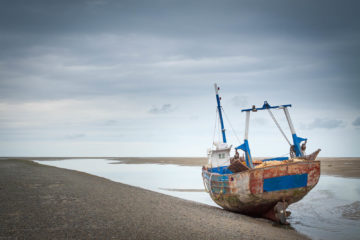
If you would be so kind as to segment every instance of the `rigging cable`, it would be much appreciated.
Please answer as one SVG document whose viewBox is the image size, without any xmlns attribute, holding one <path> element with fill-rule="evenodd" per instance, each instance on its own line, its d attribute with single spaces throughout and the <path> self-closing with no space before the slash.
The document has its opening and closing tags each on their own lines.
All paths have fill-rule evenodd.
<svg viewBox="0 0 360 240">
<path fill-rule="evenodd" d="M 237 140 L 238 140 L 239 144 L 241 144 L 241 142 L 238 136 L 237 136 L 235 131 L 227 115 L 222 107 L 221 107 L 224 113 L 226 119 L 230 126 L 233 133 Z"/>
<path fill-rule="evenodd" d="M 217 142 L 220 143 L 220 136 L 221 138 L 220 134 L 221 136 L 220 131 L 220 119 L 218 115 L 218 108 L 216 108 L 215 124 L 213 136 L 213 141 L 212 145 L 216 144 L 215 143 L 215 134 L 217 131 Z"/>
<path fill-rule="evenodd" d="M 213 146 L 215 138 L 215 133 L 217 129 L 217 119 L 218 121 L 217 115 L 218 113 L 216 108 L 215 115 L 216 113 L 215 118 L 215 122 L 213 134 L 212 142 L 211 146 Z"/>
<path fill-rule="evenodd" d="M 267 109 L 270 115 L 278 128 L 286 140 L 291 147 L 292 145 L 289 140 L 286 136 L 285 134 L 276 120 L 273 114 L 270 109 Z"/>
</svg>

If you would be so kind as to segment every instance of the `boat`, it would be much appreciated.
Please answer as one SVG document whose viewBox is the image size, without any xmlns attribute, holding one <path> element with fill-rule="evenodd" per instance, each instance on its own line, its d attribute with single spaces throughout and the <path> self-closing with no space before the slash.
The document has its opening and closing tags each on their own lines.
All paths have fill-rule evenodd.
<svg viewBox="0 0 360 240">
<path fill-rule="evenodd" d="M 208 150 L 208 163 L 202 167 L 202 175 L 205 189 L 210 195 L 213 201 L 224 209 L 231 211 L 256 217 L 266 218 L 281 224 L 289 224 L 287 220 L 291 213 L 286 209 L 289 205 L 299 201 L 318 183 L 320 176 L 320 162 L 316 158 L 320 151 L 320 149 L 308 155 L 305 154 L 307 139 L 297 136 L 288 110 L 291 106 L 291 104 L 271 106 L 266 100 L 261 108 L 253 106 L 248 109 L 242 109 L 241 111 L 246 114 L 244 143 L 234 148 L 235 156 L 230 156 L 232 145 L 228 146 L 223 118 L 223 110 L 219 93 L 220 88 L 215 84 L 215 91 L 217 106 L 217 116 L 219 123 L 220 137 L 223 141 L 213 142 L 213 147 Z M 270 115 L 290 146 L 289 157 L 279 157 L 267 159 L 252 159 L 248 138 L 249 129 L 250 113 L 255 113 L 263 110 L 268 111 Z M 283 110 L 291 132 L 292 138 L 292 143 L 287 137 L 274 116 L 271 110 Z M 238 150 L 243 150 L 243 156 L 240 157 Z"/>
</svg>

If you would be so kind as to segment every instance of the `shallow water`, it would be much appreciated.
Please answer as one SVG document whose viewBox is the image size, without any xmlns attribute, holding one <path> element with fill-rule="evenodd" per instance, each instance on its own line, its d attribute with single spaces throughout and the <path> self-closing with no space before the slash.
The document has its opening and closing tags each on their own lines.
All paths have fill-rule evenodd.
<svg viewBox="0 0 360 240">
<path fill-rule="evenodd" d="M 360 239 L 360 179 L 343 178 L 323 175 L 315 188 L 300 201 L 290 206 L 289 208 L 292 213 L 292 215 L 289 220 L 292 226 L 300 232 L 304 233 L 315 239 Z"/>
<path fill-rule="evenodd" d="M 138 187 L 184 199 L 204 203 L 213 206 L 217 206 L 210 197 L 209 194 L 204 191 L 204 186 L 202 181 L 201 170 L 199 167 L 187 166 L 152 164 L 117 164 L 121 161 L 116 161 L 101 159 L 67 159 L 69 160 L 49 161 L 35 161 L 35 162 L 52 166 L 68 169 L 80 171 L 107 178 L 113 181 L 119 182 Z"/>
<path fill-rule="evenodd" d="M 314 239 L 359 239 L 360 231 L 360 179 L 356 179 L 327 176 L 321 176 L 319 182 L 313 190 L 304 198 L 301 201 L 291 205 L 288 209 L 293 213 L 289 219 L 291 226 L 300 232 Z M 115 181 L 185 199 L 203 203 L 213 206 L 217 206 L 211 199 L 207 192 L 202 191 L 204 188 L 202 180 L 200 167 L 152 164 L 112 164 L 120 162 L 101 159 L 68 159 L 70 160 L 50 161 L 34 161 L 39 163 L 63 168 L 81 171 L 106 178 Z"/>
</svg>

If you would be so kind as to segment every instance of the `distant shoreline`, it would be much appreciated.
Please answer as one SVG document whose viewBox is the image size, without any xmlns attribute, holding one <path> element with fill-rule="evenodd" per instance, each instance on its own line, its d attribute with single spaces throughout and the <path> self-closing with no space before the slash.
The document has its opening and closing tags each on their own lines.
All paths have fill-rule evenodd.
<svg viewBox="0 0 360 240">
<path fill-rule="evenodd" d="M 75 159 L 106 159 L 110 160 L 119 161 L 118 165 L 119 164 L 171 164 L 183 166 L 197 166 L 201 167 L 207 163 L 207 159 L 203 157 L 1 157 L 0 160 L 5 159 L 37 160 L 41 161 Z M 335 158 L 325 157 L 319 157 L 318 159 L 321 163 L 321 175 L 328 175 L 351 178 L 360 178 L 360 157 L 339 157 Z M 258 157 L 254 159 L 264 159 Z"/>
</svg>

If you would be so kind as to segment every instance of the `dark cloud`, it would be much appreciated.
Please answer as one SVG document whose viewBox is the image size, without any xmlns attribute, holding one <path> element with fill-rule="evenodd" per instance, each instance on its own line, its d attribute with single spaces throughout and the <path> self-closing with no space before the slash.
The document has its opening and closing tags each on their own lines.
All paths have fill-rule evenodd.
<svg viewBox="0 0 360 240">
<path fill-rule="evenodd" d="M 359 1 L 287 1 L 283 0 L 271 1 L 168 1 L 164 0 L 146 1 L 121 1 L 103 0 L 58 1 L 40 0 L 31 2 L 15 0 L 3 2 L 0 12 L 0 95 L 2 99 L 10 100 L 59 99 L 73 97 L 88 97 L 114 95 L 124 93 L 144 94 L 147 90 L 169 92 L 180 95 L 187 91 L 200 92 L 210 77 L 224 79 L 235 88 L 241 86 L 244 91 L 264 90 L 273 88 L 294 89 L 301 92 L 320 95 L 316 101 L 333 96 L 346 97 L 347 101 L 358 107 L 359 72 L 358 63 L 360 59 L 360 21 L 356 10 L 359 6 Z M 247 82 L 242 85 L 239 80 Z"/>
<path fill-rule="evenodd" d="M 320 128 L 327 129 L 333 129 L 341 127 L 344 127 L 345 125 L 344 121 L 340 120 L 332 119 L 328 119 L 316 118 L 314 121 L 309 124 L 308 124 L 307 128 L 310 129 Z"/>
<path fill-rule="evenodd" d="M 185 41 L 200 41 L 198 48 L 184 49 L 182 50 L 206 54 L 206 49 L 202 48 L 202 44 L 214 43 L 214 47 L 237 42 L 251 41 L 255 38 L 266 38 L 270 44 L 276 38 L 292 40 L 317 41 L 322 44 L 342 40 L 350 41 L 349 37 L 357 42 L 359 30 L 358 15 L 356 11 L 359 7 L 358 1 L 307 1 L 291 2 L 283 0 L 271 1 L 202 1 L 166 1 L 162 0 L 148 1 L 89 1 L 85 0 L 75 1 L 31 1 L 14 1 L 3 2 L 0 11 L 1 44 L 16 50 L 16 46 L 27 46 L 55 44 L 63 40 L 58 37 L 81 36 L 89 36 L 103 34 L 137 34 L 152 35 L 170 38 L 179 38 Z M 224 44 L 217 45 L 220 41 Z M 92 4 L 98 2 L 103 4 Z"/>
<path fill-rule="evenodd" d="M 358 30 L 358 24 L 353 21 L 360 4 L 356 1 L 340 1 L 331 0 L 290 2 L 285 0 L 268 1 L 264 0 L 254 1 L 250 0 L 242 1 L 231 0 L 221 1 L 175 1 L 157 0 L 149 2 L 145 0 L 135 1 L 91 1 L 87 0 L 71 1 L 67 0 L 61 1 L 38 0 L 30 2 L 13 0 L 15 1 L 6 1 L 1 9 L 1 29 L 11 32 L 17 31 L 26 32 L 45 32 L 49 33 L 64 32 L 106 32 L 143 31 L 178 35 L 186 33 L 194 35 L 215 32 L 227 32 L 238 29 L 232 33 L 246 35 L 246 31 L 253 29 L 250 33 L 270 32 L 276 30 L 284 34 L 297 35 L 312 34 L 313 37 L 326 35 L 331 36 L 336 33 Z"/>
<path fill-rule="evenodd" d="M 174 111 L 174 107 L 170 104 L 166 104 L 162 105 L 160 108 L 153 106 L 149 111 L 149 113 L 156 114 L 164 114 L 169 113 Z"/>
<path fill-rule="evenodd" d="M 360 126 L 360 117 L 357 117 L 352 123 L 352 125 L 357 127 Z"/>
</svg>

